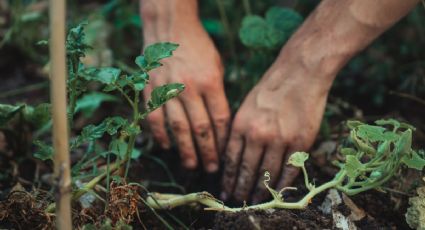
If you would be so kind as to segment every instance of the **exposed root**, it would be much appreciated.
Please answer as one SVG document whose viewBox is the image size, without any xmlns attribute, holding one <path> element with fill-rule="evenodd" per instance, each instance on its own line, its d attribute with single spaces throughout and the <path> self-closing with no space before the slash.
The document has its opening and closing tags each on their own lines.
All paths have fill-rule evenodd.
<svg viewBox="0 0 425 230">
<path fill-rule="evenodd" d="M 49 229 L 53 228 L 54 220 L 54 216 L 50 214 L 44 213 L 45 206 L 39 203 L 33 195 L 25 191 L 12 191 L 9 195 L 6 200 L 0 202 L 0 222 L 3 227 L 8 227 L 20 229 Z"/>
</svg>

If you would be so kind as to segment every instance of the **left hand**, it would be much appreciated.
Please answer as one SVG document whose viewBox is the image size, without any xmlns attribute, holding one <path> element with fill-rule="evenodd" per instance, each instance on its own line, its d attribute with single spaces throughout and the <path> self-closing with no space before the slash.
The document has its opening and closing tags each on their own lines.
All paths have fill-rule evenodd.
<svg viewBox="0 0 425 230">
<path fill-rule="evenodd" d="M 290 185 L 298 173 L 297 169 L 286 165 L 286 160 L 290 154 L 296 151 L 307 150 L 312 144 L 319 129 L 330 85 L 330 82 L 324 79 L 334 79 L 320 77 L 318 72 L 312 72 L 304 67 L 281 58 L 286 61 L 277 60 L 254 89 L 250 92 L 237 113 L 233 123 L 231 133 L 226 152 L 223 186 L 223 190 L 221 198 L 225 200 L 232 197 L 239 201 L 247 201 L 253 191 L 253 203 L 258 202 L 268 197 L 269 193 L 263 183 L 263 176 L 265 171 L 269 171 L 271 176 L 270 186 L 280 188 Z"/>
</svg>

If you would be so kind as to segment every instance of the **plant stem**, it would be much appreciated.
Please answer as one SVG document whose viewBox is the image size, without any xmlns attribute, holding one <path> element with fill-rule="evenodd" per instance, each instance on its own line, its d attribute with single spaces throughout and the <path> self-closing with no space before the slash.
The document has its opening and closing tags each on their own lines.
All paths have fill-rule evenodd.
<svg viewBox="0 0 425 230">
<path fill-rule="evenodd" d="M 57 228 L 63 230 L 72 229 L 71 210 L 71 187 L 70 162 L 68 136 L 67 117 L 66 110 L 67 112 L 66 69 L 65 26 L 66 5 L 65 0 L 50 0 L 50 22 L 51 34 L 50 38 L 51 78 L 51 95 L 52 109 L 53 131 L 53 138 L 55 173 L 57 180 L 56 205 L 57 203 L 56 216 Z"/>
<path fill-rule="evenodd" d="M 151 194 L 146 200 L 150 207 L 157 209 L 170 209 L 175 207 L 189 204 L 194 203 L 199 203 L 204 205 L 208 207 L 207 210 L 225 211 L 234 212 L 242 211 L 252 209 L 270 209 L 274 208 L 289 209 L 303 209 L 310 203 L 312 198 L 318 194 L 330 188 L 335 187 L 342 183 L 345 177 L 346 173 L 344 170 L 336 175 L 334 179 L 316 188 L 314 188 L 299 201 L 297 202 L 286 202 L 279 200 L 274 200 L 261 204 L 238 208 L 231 208 L 226 206 L 220 201 L 216 199 L 211 195 L 207 192 L 193 193 L 185 195 L 167 194 L 161 194 L 155 193 Z"/>
<path fill-rule="evenodd" d="M 132 153 L 134 148 L 137 134 L 136 133 L 132 133 L 129 139 L 129 141 L 127 147 L 127 151 L 125 157 L 126 165 L 124 177 L 126 179 L 128 175 L 129 167 L 130 169 L 131 155 Z M 135 89 L 134 101 L 132 106 L 133 108 L 133 121 L 131 125 L 133 127 L 139 127 L 140 116 L 139 113 L 139 104 L 140 92 L 136 90 Z"/>
<path fill-rule="evenodd" d="M 308 175 L 305 167 L 303 164 L 302 169 L 302 170 L 304 178 L 305 186 L 306 186 L 308 190 L 310 190 L 314 189 L 314 185 L 313 187 L 309 182 Z"/>
</svg>

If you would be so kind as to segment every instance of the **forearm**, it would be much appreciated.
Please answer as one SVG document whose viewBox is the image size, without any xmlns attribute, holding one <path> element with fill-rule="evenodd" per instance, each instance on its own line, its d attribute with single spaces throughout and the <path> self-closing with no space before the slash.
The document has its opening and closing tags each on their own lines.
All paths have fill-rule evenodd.
<svg viewBox="0 0 425 230">
<path fill-rule="evenodd" d="M 143 33 L 146 44 L 158 41 L 173 41 L 180 38 L 185 29 L 186 28 L 200 23 L 198 15 L 198 5 L 197 0 L 140 0 L 140 11 L 143 22 Z"/>
<path fill-rule="evenodd" d="M 297 56 L 297 64 L 304 68 L 314 70 L 309 72 L 319 73 L 326 78 L 328 76 L 329 88 L 333 79 L 337 73 L 353 56 L 362 50 L 368 45 L 377 37 L 410 11 L 420 0 L 324 0 L 310 16 L 282 50 L 280 57 Z"/>
</svg>

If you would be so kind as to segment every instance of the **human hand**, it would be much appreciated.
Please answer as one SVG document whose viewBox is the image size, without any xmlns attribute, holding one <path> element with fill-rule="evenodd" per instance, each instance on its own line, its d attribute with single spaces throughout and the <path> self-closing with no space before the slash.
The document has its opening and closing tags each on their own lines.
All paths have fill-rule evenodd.
<svg viewBox="0 0 425 230">
<path fill-rule="evenodd" d="M 308 149 L 312 144 L 319 129 L 331 81 L 326 79 L 333 79 L 329 77 L 322 77 L 320 72 L 313 72 L 303 66 L 298 62 L 293 62 L 288 58 L 283 58 L 291 55 L 284 52 L 268 71 L 254 89 L 250 92 L 237 113 L 233 123 L 229 141 L 226 151 L 222 198 L 225 200 L 232 197 L 239 201 L 248 200 L 253 192 L 252 200 L 255 203 L 264 200 L 269 194 L 263 183 L 263 176 L 265 171 L 269 171 L 271 176 L 269 184 L 273 187 L 281 188 L 290 185 L 298 173 L 297 169 L 285 164 L 291 153 Z"/>
<path fill-rule="evenodd" d="M 220 57 L 213 43 L 197 18 L 189 17 L 190 13 L 180 14 L 178 10 L 175 16 L 170 22 L 170 26 L 163 22 L 153 26 L 150 22 L 145 28 L 145 43 L 149 44 L 161 41 L 169 41 L 179 44 L 179 48 L 175 51 L 173 56 L 164 62 L 164 66 L 152 72 L 150 79 L 151 82 L 144 91 L 145 98 L 149 98 L 152 89 L 163 84 L 176 82 L 185 84 L 185 91 L 177 98 L 167 102 L 165 106 L 151 113 L 147 118 L 154 136 L 164 148 L 170 148 L 170 138 L 167 134 L 165 127 L 167 123 L 171 128 L 174 137 L 177 143 L 183 166 L 189 169 L 196 168 L 201 160 L 206 172 L 216 172 L 219 166 L 218 154 L 224 147 L 227 135 L 230 113 L 227 100 L 225 96 L 223 82 L 223 69 Z M 197 159 L 196 149 L 199 149 L 201 159 Z"/>
</svg>

